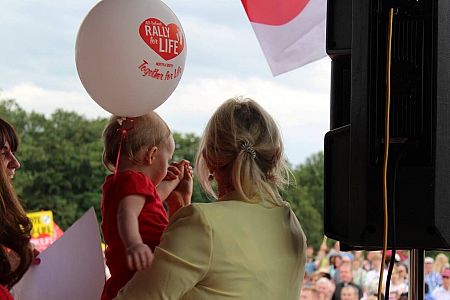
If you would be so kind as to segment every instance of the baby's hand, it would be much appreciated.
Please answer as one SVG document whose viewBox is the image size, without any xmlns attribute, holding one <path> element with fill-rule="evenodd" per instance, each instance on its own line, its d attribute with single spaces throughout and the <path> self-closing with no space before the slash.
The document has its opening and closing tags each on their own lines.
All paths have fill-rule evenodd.
<svg viewBox="0 0 450 300">
<path fill-rule="evenodd" d="M 136 243 L 131 246 L 126 248 L 127 263 L 129 268 L 132 270 L 141 271 L 149 267 L 150 266 L 154 256 L 147 244 L 141 243 Z"/>
<path fill-rule="evenodd" d="M 180 182 L 176 188 L 168 197 L 166 201 L 169 206 L 169 214 L 170 218 L 179 208 L 186 206 L 190 204 L 193 190 L 192 168 L 188 161 L 181 162 L 183 169 L 183 176 Z"/>
<path fill-rule="evenodd" d="M 167 170 L 167 173 L 164 179 L 162 179 L 168 181 L 172 180 L 179 179 L 182 175 L 182 171 L 179 165 L 179 163 L 174 162 L 172 163 L 171 163 Z"/>
<path fill-rule="evenodd" d="M 190 204 L 191 199 L 193 191 L 193 175 L 192 168 L 189 163 L 188 161 L 181 161 L 184 165 L 183 176 L 180 180 L 179 184 L 174 191 L 179 193 L 182 195 L 183 199 L 183 206 Z"/>
</svg>

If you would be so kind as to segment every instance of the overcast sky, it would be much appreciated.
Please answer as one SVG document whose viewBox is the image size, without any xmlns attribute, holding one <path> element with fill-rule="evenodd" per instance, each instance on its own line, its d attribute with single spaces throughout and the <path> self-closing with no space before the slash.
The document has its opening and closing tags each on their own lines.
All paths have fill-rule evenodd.
<svg viewBox="0 0 450 300">
<path fill-rule="evenodd" d="M 176 90 L 165 103 L 156 110 L 175 132 L 193 132 L 200 135 L 209 117 L 223 101 L 233 96 L 242 95 L 255 99 L 272 114 L 280 126 L 284 138 L 287 157 L 294 165 L 302 163 L 308 156 L 323 149 L 323 137 L 329 127 L 329 106 L 330 60 L 326 58 L 273 78 L 240 1 L 236 0 L 166 0 L 165 2 L 179 18 L 187 39 L 188 54 L 183 76 Z M 76 71 L 74 52 L 77 31 L 84 17 L 97 2 L 92 0 L 0 0 L 0 99 L 13 98 L 26 110 L 50 114 L 57 108 L 73 111 L 91 118 L 110 115 L 92 100 L 83 88 Z"/>
</svg>

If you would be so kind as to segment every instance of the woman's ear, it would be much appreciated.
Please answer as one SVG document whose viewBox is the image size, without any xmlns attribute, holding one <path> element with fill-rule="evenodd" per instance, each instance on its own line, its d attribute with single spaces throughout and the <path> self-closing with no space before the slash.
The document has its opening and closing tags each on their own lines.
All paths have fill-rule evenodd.
<svg viewBox="0 0 450 300">
<path fill-rule="evenodd" d="M 156 146 L 154 146 L 150 148 L 149 147 L 145 154 L 144 158 L 146 162 L 150 165 L 152 164 L 158 154 L 159 150 Z"/>
</svg>

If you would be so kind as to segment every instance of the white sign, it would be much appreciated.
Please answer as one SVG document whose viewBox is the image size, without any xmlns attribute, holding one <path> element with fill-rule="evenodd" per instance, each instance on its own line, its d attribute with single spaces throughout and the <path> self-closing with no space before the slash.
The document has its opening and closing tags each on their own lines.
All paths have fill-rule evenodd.
<svg viewBox="0 0 450 300">
<path fill-rule="evenodd" d="M 43 299 L 60 300 L 96 300 L 100 299 L 105 280 L 105 270 L 99 229 L 94 209 L 92 207 L 63 234 L 64 235 L 38 256 L 42 259 L 40 264 L 30 268 L 18 284 L 14 285 L 13 292 L 15 300 L 39 300 Z"/>
</svg>

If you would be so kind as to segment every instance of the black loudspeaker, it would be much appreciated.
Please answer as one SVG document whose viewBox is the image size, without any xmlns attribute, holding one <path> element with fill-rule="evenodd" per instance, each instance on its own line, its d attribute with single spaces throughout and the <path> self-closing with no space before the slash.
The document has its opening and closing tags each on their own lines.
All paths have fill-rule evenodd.
<svg viewBox="0 0 450 300">
<path fill-rule="evenodd" d="M 351 249 L 381 249 L 383 239 L 383 168 L 385 140 L 386 63 L 389 8 L 394 7 L 392 48 L 390 124 L 388 179 L 388 196 L 390 217 L 389 246 L 395 232 L 396 248 L 413 249 L 450 249 L 450 0 L 328 0 L 327 27 L 327 53 L 332 58 L 330 114 L 330 130 L 325 136 L 325 166 L 324 229 L 327 236 L 340 241 Z"/>
</svg>

